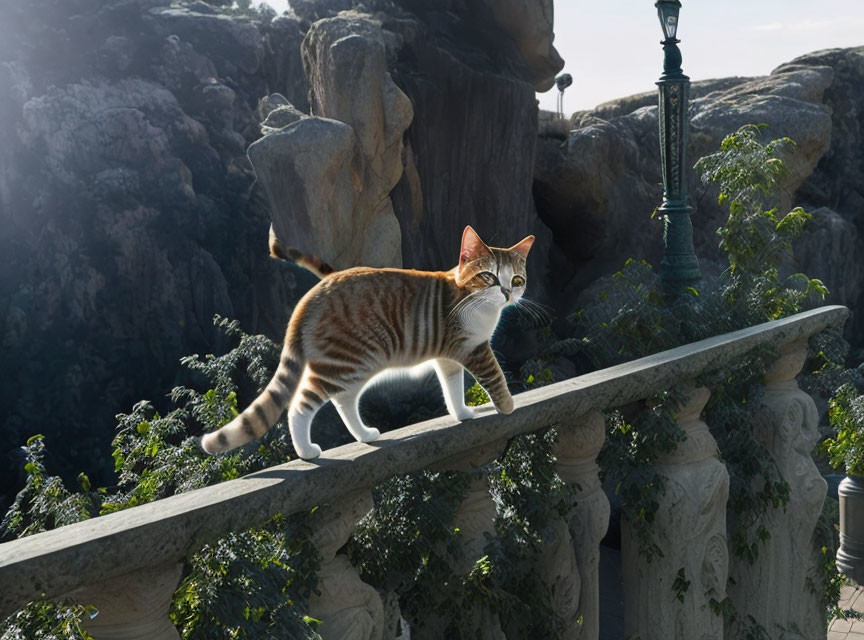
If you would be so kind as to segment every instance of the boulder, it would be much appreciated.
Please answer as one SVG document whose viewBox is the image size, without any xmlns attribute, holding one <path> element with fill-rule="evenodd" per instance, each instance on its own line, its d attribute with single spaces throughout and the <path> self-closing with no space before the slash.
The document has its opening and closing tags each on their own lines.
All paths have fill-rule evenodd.
<svg viewBox="0 0 864 640">
<path fill-rule="evenodd" d="M 175 4 L 165 7 L 156 7 L 150 10 L 149 16 L 153 23 L 153 30 L 159 35 L 166 37 L 174 35 L 191 44 L 200 53 L 213 59 L 219 68 L 220 75 L 227 76 L 242 74 L 253 74 L 258 71 L 265 56 L 264 44 L 258 28 L 249 20 L 225 14 L 203 1 L 194 1 L 181 5 Z"/>
<path fill-rule="evenodd" d="M 260 139 L 250 147 L 248 153 L 270 202 L 274 231 L 282 241 L 307 253 L 321 258 L 338 269 L 364 264 L 355 250 L 362 250 L 365 234 L 353 224 L 360 219 L 353 216 L 357 199 L 362 190 L 361 162 L 352 128 L 343 122 L 324 118 L 303 117 Z"/>
</svg>

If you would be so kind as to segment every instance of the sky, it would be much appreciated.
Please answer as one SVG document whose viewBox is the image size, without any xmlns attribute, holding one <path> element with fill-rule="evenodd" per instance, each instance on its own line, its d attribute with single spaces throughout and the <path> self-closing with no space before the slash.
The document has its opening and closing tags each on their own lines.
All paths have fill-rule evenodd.
<svg viewBox="0 0 864 640">
<path fill-rule="evenodd" d="M 735 76 L 765 75 L 785 61 L 819 49 L 864 45 L 864 0 L 682 0 L 678 33 L 683 59 L 682 69 L 693 80 Z M 591 108 L 605 101 L 655 89 L 654 83 L 662 71 L 662 34 L 653 0 L 554 0 L 555 45 L 565 62 L 563 71 L 573 76 L 573 85 L 565 91 L 564 108 L 565 113 Z M 538 96 L 542 108 L 555 111 L 557 88 Z M 285 10 L 289 0 L 265 0 L 279 11 Z"/>
</svg>

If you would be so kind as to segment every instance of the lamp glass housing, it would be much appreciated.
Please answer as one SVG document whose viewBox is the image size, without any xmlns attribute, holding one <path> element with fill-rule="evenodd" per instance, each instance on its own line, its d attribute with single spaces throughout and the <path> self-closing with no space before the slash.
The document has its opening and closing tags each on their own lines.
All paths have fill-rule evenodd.
<svg viewBox="0 0 864 640">
<path fill-rule="evenodd" d="M 680 8 L 680 1 L 676 0 L 660 0 L 656 3 L 658 15 L 666 40 L 673 40 L 676 38 L 678 23 L 678 16 Z"/>
</svg>

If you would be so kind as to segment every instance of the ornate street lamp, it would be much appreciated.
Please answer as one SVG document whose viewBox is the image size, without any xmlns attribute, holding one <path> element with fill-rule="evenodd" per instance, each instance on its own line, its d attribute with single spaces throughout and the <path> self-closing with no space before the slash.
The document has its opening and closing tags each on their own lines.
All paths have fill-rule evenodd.
<svg viewBox="0 0 864 640">
<path fill-rule="evenodd" d="M 658 115 L 664 196 L 659 211 L 664 220 L 664 256 L 661 262 L 660 275 L 669 292 L 677 292 L 699 280 L 701 276 L 698 261 L 693 248 L 691 214 L 693 210 L 687 203 L 687 192 L 685 155 L 689 118 L 688 114 L 689 78 L 683 74 L 681 67 L 681 54 L 677 45 L 680 41 L 676 37 L 681 2 L 677 0 L 658 0 L 655 4 L 664 34 L 664 70 L 657 84 L 659 88 L 659 110 Z"/>
</svg>

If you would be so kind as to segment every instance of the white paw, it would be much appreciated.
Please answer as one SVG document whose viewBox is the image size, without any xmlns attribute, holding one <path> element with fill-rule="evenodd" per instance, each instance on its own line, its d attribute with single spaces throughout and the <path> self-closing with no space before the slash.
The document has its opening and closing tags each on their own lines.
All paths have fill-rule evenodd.
<svg viewBox="0 0 864 640">
<path fill-rule="evenodd" d="M 367 443 L 372 442 L 376 440 L 380 437 L 380 431 L 375 428 L 366 428 L 361 434 L 359 441 L 363 443 Z"/>
<path fill-rule="evenodd" d="M 454 413 L 454 417 L 458 420 L 463 421 L 473 419 L 475 416 L 475 408 L 471 406 L 463 406 L 456 409 Z"/>
<path fill-rule="evenodd" d="M 311 443 L 307 446 L 299 447 L 295 444 L 295 449 L 299 457 L 305 460 L 310 460 L 319 457 L 323 451 L 317 444 Z"/>
</svg>

